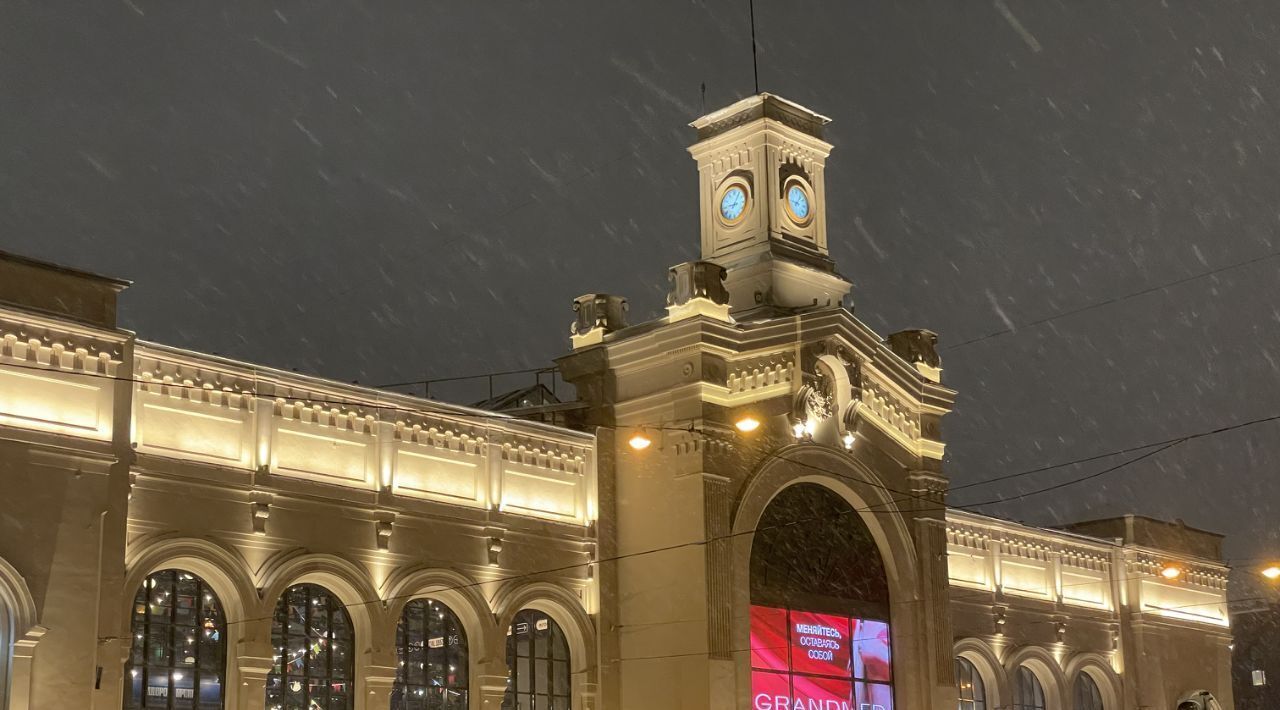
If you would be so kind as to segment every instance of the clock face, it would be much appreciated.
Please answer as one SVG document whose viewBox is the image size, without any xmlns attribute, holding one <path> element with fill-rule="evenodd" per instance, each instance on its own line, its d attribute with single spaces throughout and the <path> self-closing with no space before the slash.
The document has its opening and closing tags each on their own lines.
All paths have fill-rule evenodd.
<svg viewBox="0 0 1280 710">
<path fill-rule="evenodd" d="M 746 194 L 744 189 L 739 186 L 733 186 L 724 192 L 720 204 L 720 211 L 723 218 L 728 222 L 735 222 L 741 217 L 745 209 L 746 203 Z"/>
<path fill-rule="evenodd" d="M 787 202 L 789 210 L 798 221 L 803 221 L 807 219 L 810 213 L 810 206 L 808 197 L 805 191 L 801 186 L 792 184 L 787 193 Z"/>
</svg>

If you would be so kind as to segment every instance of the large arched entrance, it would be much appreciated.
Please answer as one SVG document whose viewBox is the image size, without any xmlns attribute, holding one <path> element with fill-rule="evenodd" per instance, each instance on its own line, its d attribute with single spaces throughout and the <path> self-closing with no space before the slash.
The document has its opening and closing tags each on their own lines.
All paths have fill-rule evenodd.
<svg viewBox="0 0 1280 710">
<path fill-rule="evenodd" d="M 815 483 L 799 483 L 783 489 L 766 507 L 755 530 L 750 559 L 750 649 L 752 703 L 755 710 L 781 710 L 795 707 L 833 709 L 893 710 L 889 582 L 877 543 L 855 509 L 835 492 Z"/>
</svg>

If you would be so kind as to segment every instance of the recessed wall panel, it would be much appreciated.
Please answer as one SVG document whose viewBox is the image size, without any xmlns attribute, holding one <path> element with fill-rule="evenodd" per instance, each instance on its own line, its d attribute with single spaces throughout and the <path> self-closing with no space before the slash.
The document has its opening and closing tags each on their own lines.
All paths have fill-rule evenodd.
<svg viewBox="0 0 1280 710">
<path fill-rule="evenodd" d="M 111 437 L 111 381 L 54 370 L 22 370 L 0 366 L 0 422 L 15 426 L 74 434 L 105 440 Z"/>
<path fill-rule="evenodd" d="M 483 486 L 486 482 L 481 457 L 439 452 L 422 446 L 420 451 L 407 448 L 397 449 L 394 488 L 397 493 L 467 504 L 484 504 Z"/>
</svg>

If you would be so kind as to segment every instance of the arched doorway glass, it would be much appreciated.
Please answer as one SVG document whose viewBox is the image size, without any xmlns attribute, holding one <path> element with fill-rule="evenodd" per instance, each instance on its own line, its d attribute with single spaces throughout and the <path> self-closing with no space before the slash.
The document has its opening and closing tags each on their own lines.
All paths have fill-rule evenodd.
<svg viewBox="0 0 1280 710">
<path fill-rule="evenodd" d="M 127 709 L 210 710 L 223 708 L 223 687 L 226 658 L 226 624 L 223 609 L 217 596 L 200 577 L 184 571 L 169 569 L 149 575 L 135 594 L 131 626 L 131 652 L 125 666 L 125 694 L 123 707 Z"/>
<path fill-rule="evenodd" d="M 275 651 L 275 662 L 266 683 L 266 703 L 268 710 L 350 710 L 354 705 L 354 634 L 351 620 L 342 603 L 324 587 L 310 584 L 299 584 L 286 589 L 278 601 L 272 626 L 272 641 Z"/>
<path fill-rule="evenodd" d="M 986 701 L 985 687 L 981 676 L 973 663 L 962 657 L 957 657 L 955 661 L 955 672 L 959 694 L 959 710 L 986 710 L 987 706 Z"/>
<path fill-rule="evenodd" d="M 1032 670 L 1025 666 L 1020 666 L 1015 673 L 1014 684 L 1014 695 L 1013 710 L 1046 710 L 1045 694 L 1041 682 Z"/>
<path fill-rule="evenodd" d="M 1080 672 L 1077 676 L 1073 689 L 1073 710 L 1104 710 L 1104 705 L 1099 688 L 1093 678 L 1086 672 Z"/>
<path fill-rule="evenodd" d="M 893 696 L 888 583 L 879 549 L 861 517 L 845 500 L 821 485 L 804 483 L 791 486 L 779 493 L 764 511 L 753 538 L 750 565 L 751 628 L 750 651 L 753 707 L 758 710 L 833 705 L 878 710 L 893 710 Z"/>
<path fill-rule="evenodd" d="M 438 601 L 427 599 L 414 599 L 406 605 L 397 626 L 396 638 L 398 658 L 397 677 L 391 700 L 393 710 L 464 710 L 468 709 L 468 651 L 466 634 L 459 619 L 449 607 Z"/>
<path fill-rule="evenodd" d="M 569 648 L 564 633 L 553 619 L 543 612 L 526 608 L 517 613 L 508 629 L 506 654 L 509 674 L 507 687 L 502 706 L 503 710 L 570 710 L 572 693 Z"/>
</svg>

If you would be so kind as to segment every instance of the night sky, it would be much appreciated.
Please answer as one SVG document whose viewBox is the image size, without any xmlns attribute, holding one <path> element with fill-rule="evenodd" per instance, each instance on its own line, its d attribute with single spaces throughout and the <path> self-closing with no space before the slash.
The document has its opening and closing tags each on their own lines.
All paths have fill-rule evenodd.
<svg viewBox="0 0 1280 710">
<path fill-rule="evenodd" d="M 595 290 L 629 296 L 633 323 L 661 314 L 668 266 L 697 257 L 698 225 L 691 119 L 753 92 L 747 1 L 383 2 L 5 1 L 0 31 L 0 248 L 134 280 L 122 303 L 122 323 L 146 339 L 369 384 L 544 365 L 567 350 L 572 297 Z M 960 391 L 958 407 L 944 424 L 954 485 L 1280 414 L 1280 173 L 1280 5 L 1272 0 L 1133 0 L 1121 3 L 1014 0 L 947 2 L 758 0 L 760 86 L 832 117 L 827 188 L 833 256 L 853 283 L 857 315 L 881 333 L 924 326 L 940 333 L 946 383 Z M 1280 421 L 1196 439 L 1084 484 L 983 509 L 1041 525 L 1135 511 L 1225 533 L 1237 566 L 1280 553 Z M 956 493 L 959 503 L 1015 494 L 1113 466 L 1119 457 Z M 1025 324 L 1112 300 L 1116 301 L 1038 325 Z M 1127 296 L 1226 267 L 1216 275 Z M 948 348 L 1013 326 L 1014 332 Z"/>
</svg>

